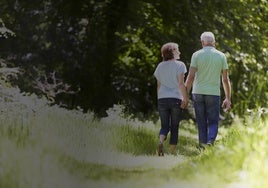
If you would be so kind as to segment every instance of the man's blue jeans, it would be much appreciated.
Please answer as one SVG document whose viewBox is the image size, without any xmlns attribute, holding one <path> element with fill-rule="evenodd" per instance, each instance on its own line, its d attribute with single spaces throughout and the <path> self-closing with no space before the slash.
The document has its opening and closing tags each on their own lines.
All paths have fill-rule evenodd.
<svg viewBox="0 0 268 188">
<path fill-rule="evenodd" d="M 213 144 L 217 136 L 218 132 L 219 117 L 220 109 L 220 96 L 211 95 L 193 94 L 193 98 L 194 104 L 195 113 L 198 129 L 199 143 L 200 145 L 205 144 L 209 144 L 209 143 Z"/>
<path fill-rule="evenodd" d="M 161 135 L 165 135 L 167 138 L 167 134 L 168 134 L 170 130 L 170 137 L 169 144 L 174 145 L 176 145 L 178 142 L 178 133 L 179 125 L 181 118 L 182 109 L 180 108 L 181 102 L 181 100 L 180 99 L 172 98 L 160 98 L 162 99 L 158 99 L 158 109 L 160 117 L 161 123 L 161 128 L 159 134 Z"/>
</svg>

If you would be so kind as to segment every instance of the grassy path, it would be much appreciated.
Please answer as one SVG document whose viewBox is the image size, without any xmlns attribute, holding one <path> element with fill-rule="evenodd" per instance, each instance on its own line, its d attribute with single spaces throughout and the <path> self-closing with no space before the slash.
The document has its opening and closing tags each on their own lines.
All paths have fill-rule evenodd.
<svg viewBox="0 0 268 188">
<path fill-rule="evenodd" d="M 104 188 L 108 187 L 125 188 L 159 188 L 167 187 L 196 188 L 252 188 L 265 188 L 268 183 L 268 159 L 268 129 L 267 110 L 261 113 L 249 114 L 242 119 L 235 118 L 233 124 L 226 128 L 221 126 L 219 132 L 219 140 L 216 145 L 201 152 L 196 148 L 197 142 L 197 134 L 194 122 L 188 121 L 183 121 L 179 130 L 179 142 L 176 155 L 169 155 L 168 151 L 164 157 L 156 156 L 156 145 L 158 141 L 159 122 L 143 122 L 123 116 L 121 109 L 116 107 L 108 111 L 108 117 L 97 121 L 92 113 L 83 113 L 78 110 L 68 110 L 55 106 L 47 105 L 47 100 L 42 100 L 35 96 L 22 95 L 15 89 L 5 91 L 0 90 L 3 96 L 0 101 L 1 110 L 0 117 L 0 187 L 11 188 L 17 187 L 22 188 L 75 188 Z M 164 146 L 168 150 L 168 143 Z"/>
<path fill-rule="evenodd" d="M 179 143 L 176 156 L 166 153 L 164 157 L 160 157 L 156 155 L 157 133 L 160 125 L 156 125 L 148 128 L 145 125 L 137 127 L 129 125 L 115 126 L 112 129 L 106 125 L 97 125 L 98 129 L 103 128 L 101 134 L 105 134 L 106 142 L 103 142 L 102 139 L 94 138 L 91 148 L 92 154 L 82 161 L 68 159 L 65 165 L 69 170 L 80 177 L 84 177 L 84 181 L 92 187 L 100 188 L 109 187 L 154 187 L 203 187 L 198 183 L 189 181 L 194 170 L 194 163 L 190 162 L 199 156 L 200 152 L 196 147 L 197 141 L 197 135 L 195 126 L 186 122 L 181 124 L 179 139 Z M 109 140 L 109 147 L 106 146 L 107 140 Z M 168 148 L 167 142 L 164 147 Z M 104 130 L 107 128 L 109 134 Z M 104 138 L 100 134 L 99 138 Z M 209 186 L 206 183 L 204 187 Z M 114 136 L 119 134 L 121 136 Z"/>
<path fill-rule="evenodd" d="M 171 155 L 167 153 L 164 157 L 157 157 L 156 152 L 157 135 L 160 124 L 152 125 L 147 124 L 139 125 L 129 123 L 123 123 L 115 125 L 109 125 L 101 123 L 97 126 L 103 136 L 99 135 L 93 139 L 91 149 L 92 153 L 82 162 L 78 160 L 68 160 L 68 166 L 66 162 L 66 168 L 74 174 L 83 179 L 85 185 L 98 188 L 111 187 L 133 188 L 140 187 L 152 187 L 156 188 L 171 187 L 194 188 L 208 188 L 217 186 L 217 188 L 247 188 L 252 187 L 243 177 L 244 171 L 237 170 L 243 167 L 245 154 L 236 155 L 235 150 L 241 151 L 239 142 L 239 147 L 229 148 L 228 144 L 231 144 L 242 136 L 238 131 L 233 132 L 221 126 L 219 130 L 218 142 L 215 147 L 209 148 L 200 152 L 197 148 L 197 135 L 196 128 L 193 122 L 182 122 L 180 129 L 178 149 L 176 155 Z M 164 147 L 169 148 L 166 142 Z M 104 135 L 106 139 L 103 142 Z"/>
</svg>

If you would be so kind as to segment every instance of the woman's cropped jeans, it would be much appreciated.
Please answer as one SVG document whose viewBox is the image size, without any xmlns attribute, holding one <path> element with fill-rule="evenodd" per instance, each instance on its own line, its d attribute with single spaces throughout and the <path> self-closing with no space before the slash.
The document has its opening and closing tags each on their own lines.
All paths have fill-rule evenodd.
<svg viewBox="0 0 268 188">
<path fill-rule="evenodd" d="M 167 136 L 170 130 L 170 137 L 169 144 L 173 145 L 177 145 L 178 141 L 178 133 L 179 125 L 181 118 L 182 109 L 180 108 L 181 102 L 181 100 L 180 99 L 172 98 L 160 98 L 162 99 L 158 99 L 158 109 L 160 117 L 161 123 L 161 128 L 159 134 Z"/>
<path fill-rule="evenodd" d="M 217 136 L 218 132 L 219 115 L 220 111 L 220 96 L 212 95 L 193 94 L 193 98 L 194 104 L 195 113 L 198 129 L 199 143 L 200 145 L 205 144 L 213 144 Z"/>
</svg>

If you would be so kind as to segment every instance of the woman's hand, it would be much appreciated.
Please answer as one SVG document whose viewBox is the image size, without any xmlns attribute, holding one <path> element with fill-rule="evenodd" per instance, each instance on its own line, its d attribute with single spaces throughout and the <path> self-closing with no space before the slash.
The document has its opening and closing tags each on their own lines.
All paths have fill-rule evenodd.
<svg viewBox="0 0 268 188">
<path fill-rule="evenodd" d="M 185 109 L 188 105 L 188 99 L 185 100 L 184 98 L 181 103 L 181 106 L 179 106 L 183 109 Z"/>
</svg>

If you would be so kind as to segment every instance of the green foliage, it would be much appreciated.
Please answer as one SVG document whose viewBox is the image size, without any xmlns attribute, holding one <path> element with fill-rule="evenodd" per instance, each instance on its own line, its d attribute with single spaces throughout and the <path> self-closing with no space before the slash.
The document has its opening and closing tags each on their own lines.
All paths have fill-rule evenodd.
<svg viewBox="0 0 268 188">
<path fill-rule="evenodd" d="M 8 38 L 9 37 L 15 36 L 15 33 L 14 32 L 7 28 L 6 27 L 2 19 L 0 17 L 0 26 L 1 24 L 0 29 L 0 37 Z"/>
<path fill-rule="evenodd" d="M 0 71 L 0 84 L 3 84 L 1 85 L 12 87 L 10 86 L 15 85 L 17 79 L 20 74 L 21 73 L 19 68 L 17 67 L 12 68 L 8 67 L 7 66 L 7 62 L 5 60 L 1 59 L 0 60 L 0 66 L 1 64 Z"/>
<path fill-rule="evenodd" d="M 122 44 L 119 48 L 119 55 L 117 60 L 115 61 L 112 76 L 113 86 L 117 93 L 117 99 L 127 106 L 128 106 L 130 110 L 141 111 L 145 113 L 152 112 L 155 99 L 155 80 L 153 76 L 154 69 L 157 63 L 159 62 L 160 52 L 159 36 L 163 34 L 163 23 L 161 16 L 157 10 L 152 4 L 141 1 L 137 1 L 133 7 L 131 2 L 127 10 L 135 15 L 127 15 L 132 17 L 132 24 L 128 23 L 126 26 L 116 33 Z"/>
<path fill-rule="evenodd" d="M 20 75 L 16 84 L 24 91 L 32 93 L 36 92 L 34 80 L 38 78 L 40 74 L 47 75 L 52 72 L 56 72 L 60 80 L 71 85 L 70 91 L 80 91 L 76 94 L 62 93 L 55 98 L 57 104 L 64 104 L 70 109 L 80 106 L 86 111 L 91 109 L 101 116 L 106 116 L 105 111 L 114 104 L 120 103 L 128 106 L 128 110 L 135 113 L 150 114 L 156 110 L 156 87 L 155 80 L 152 74 L 157 63 L 161 61 L 160 47 L 164 43 L 172 41 L 179 43 L 182 54 L 181 59 L 189 67 L 192 53 L 201 47 L 199 38 L 201 33 L 206 30 L 214 31 L 216 38 L 217 48 L 227 54 L 232 88 L 232 114 L 241 116 L 248 109 L 256 109 L 267 106 L 267 68 L 266 64 L 268 51 L 267 47 L 268 15 L 267 1 L 246 0 L 196 1 L 183 0 L 177 1 L 152 0 L 148 1 L 141 0 L 135 1 L 125 0 L 79 1 L 75 2 L 37 0 L 31 3 L 20 1 L 10 1 L 2 0 L 0 4 L 1 8 L 0 22 L 1 58 L 8 60 L 8 67 L 20 67 L 24 74 Z M 234 117 L 231 114 L 228 118 Z"/>
</svg>

